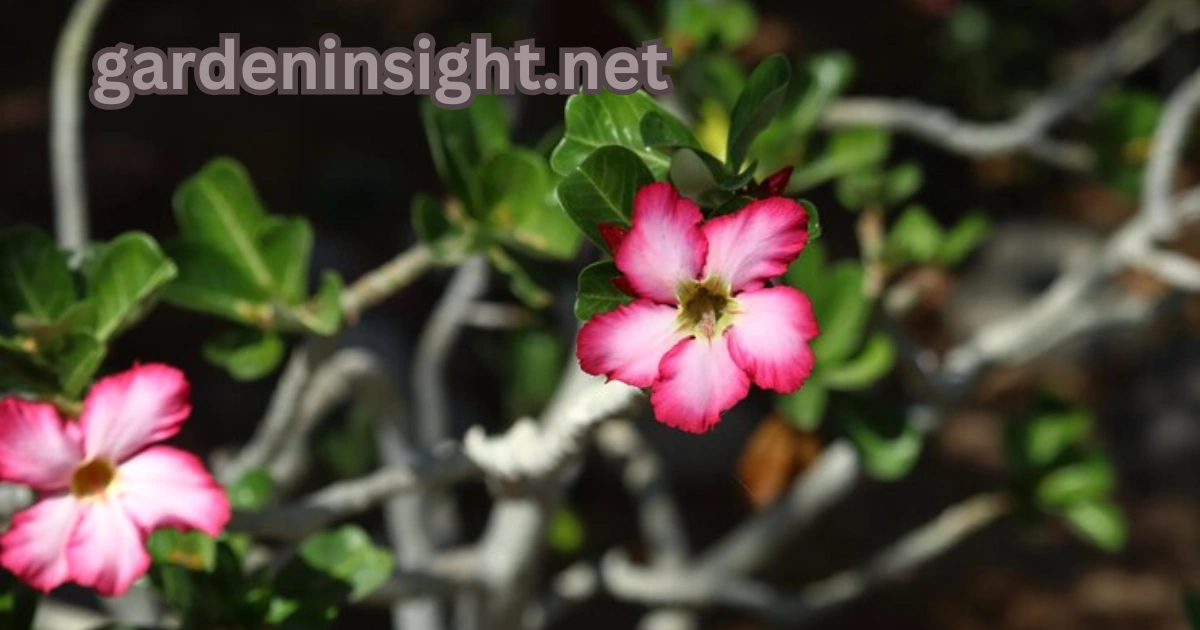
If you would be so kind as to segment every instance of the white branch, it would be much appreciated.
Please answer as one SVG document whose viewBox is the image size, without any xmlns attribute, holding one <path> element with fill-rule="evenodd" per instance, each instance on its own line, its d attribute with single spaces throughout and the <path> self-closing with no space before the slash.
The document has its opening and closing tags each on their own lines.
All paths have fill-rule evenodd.
<svg viewBox="0 0 1200 630">
<path fill-rule="evenodd" d="M 50 142 L 52 176 L 55 202 L 56 231 L 59 246 L 78 253 L 89 241 L 86 181 L 83 151 L 82 123 L 85 104 L 85 73 L 90 67 L 89 49 L 93 31 L 109 0 L 78 0 L 72 9 L 58 41 L 54 55 L 51 94 Z"/>
<path fill-rule="evenodd" d="M 1168 99 L 1153 136 L 1152 149 L 1145 171 L 1141 200 L 1141 212 L 1148 215 L 1150 230 L 1154 236 L 1169 235 L 1177 226 L 1177 217 L 1173 210 L 1171 201 L 1178 166 L 1192 121 L 1200 104 L 1200 69 L 1197 69 L 1182 82 Z"/>
</svg>

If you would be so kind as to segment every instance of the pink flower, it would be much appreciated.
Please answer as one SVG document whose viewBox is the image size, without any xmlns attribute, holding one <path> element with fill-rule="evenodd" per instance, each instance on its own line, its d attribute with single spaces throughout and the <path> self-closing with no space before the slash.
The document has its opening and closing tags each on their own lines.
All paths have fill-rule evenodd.
<svg viewBox="0 0 1200 630">
<path fill-rule="evenodd" d="M 808 343 L 819 331 L 806 295 L 788 286 L 766 286 L 766 281 L 783 273 L 807 241 L 807 215 L 801 205 L 780 196 L 754 201 L 737 212 L 704 222 L 699 208 L 667 183 L 655 183 L 642 188 L 636 195 L 629 233 L 608 229 L 604 235 L 612 247 L 616 266 L 624 275 L 621 286 L 631 287 L 636 301 L 590 319 L 579 332 L 577 354 L 584 372 L 602 374 L 639 388 L 651 388 L 651 403 L 658 421 L 695 434 L 711 429 L 723 413 L 747 395 L 751 382 L 770 390 L 789 392 L 799 388 L 812 370 L 814 359 Z"/>
<path fill-rule="evenodd" d="M 0 539 L 0 564 L 33 587 L 47 592 L 70 580 L 108 596 L 119 595 L 148 570 L 150 562 L 144 543 L 150 532 L 161 527 L 199 530 L 216 537 L 230 519 L 230 506 L 224 492 L 195 456 L 177 449 L 153 444 L 174 436 L 190 412 L 189 385 L 179 369 L 152 363 L 97 381 L 88 394 L 79 421 L 64 420 L 53 405 L 11 398 L 0 401 L 0 480 L 27 485 L 40 494 L 38 502 L 13 517 L 10 529 Z"/>
</svg>

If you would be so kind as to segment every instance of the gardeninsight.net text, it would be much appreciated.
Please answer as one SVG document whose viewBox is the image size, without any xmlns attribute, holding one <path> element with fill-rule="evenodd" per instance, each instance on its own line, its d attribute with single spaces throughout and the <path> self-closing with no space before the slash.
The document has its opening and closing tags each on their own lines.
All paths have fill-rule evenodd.
<svg viewBox="0 0 1200 630">
<path fill-rule="evenodd" d="M 188 93 L 191 73 L 199 90 L 208 94 L 361 94 L 428 94 L 437 106 L 453 110 L 470 104 L 477 93 L 512 94 L 515 90 L 526 94 L 631 93 L 643 88 L 654 95 L 671 91 L 672 80 L 662 72 L 672 61 L 671 49 L 662 47 L 662 39 L 646 41 L 638 48 L 616 48 L 602 55 L 592 48 L 561 48 L 557 73 L 537 74 L 537 69 L 545 64 L 544 49 L 535 46 L 532 39 L 518 41 L 511 48 L 493 47 L 490 34 L 473 34 L 470 42 L 435 52 L 435 39 L 426 33 L 416 36 L 413 48 L 395 47 L 379 52 L 371 48 L 343 48 L 336 34 L 322 35 L 318 51 L 308 47 L 271 49 L 256 47 L 241 53 L 239 34 L 220 34 L 219 46 L 202 50 L 194 48 L 136 48 L 124 43 L 98 51 L 93 58 L 93 82 L 88 96 L 95 107 L 114 110 L 128 106 L 137 95 L 178 95 Z"/>
</svg>

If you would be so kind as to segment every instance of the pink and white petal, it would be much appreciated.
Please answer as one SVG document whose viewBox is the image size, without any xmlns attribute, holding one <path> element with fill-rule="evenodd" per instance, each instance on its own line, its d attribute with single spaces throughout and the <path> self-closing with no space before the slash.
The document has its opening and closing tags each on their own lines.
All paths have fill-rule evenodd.
<svg viewBox="0 0 1200 630">
<path fill-rule="evenodd" d="M 53 492 L 66 489 L 75 468 L 81 462 L 82 454 L 78 433 L 74 424 L 64 423 L 57 410 L 51 405 L 10 397 L 0 402 L 0 480 L 27 485 L 40 492 Z"/>
<path fill-rule="evenodd" d="M 707 246 L 699 225 L 703 218 L 697 205 L 682 196 L 668 183 L 655 183 L 642 187 L 635 196 L 631 228 L 614 254 L 614 261 L 619 270 L 625 275 L 639 296 L 664 304 L 673 304 L 677 302 L 676 294 L 679 283 L 698 277 L 703 267 Z"/>
<path fill-rule="evenodd" d="M 150 559 L 143 544 L 146 534 L 124 510 L 120 503 L 110 498 L 103 500 L 92 500 L 81 502 L 81 515 L 67 550 L 72 579 L 80 585 L 94 589 L 100 595 L 109 597 L 123 595 L 132 584 L 149 569 Z"/>
<path fill-rule="evenodd" d="M 796 391 L 811 373 L 815 359 L 808 343 L 819 332 L 810 300 L 802 293 L 790 287 L 781 286 L 740 293 L 737 297 L 739 315 L 726 333 L 732 358 L 759 387 L 785 393 Z"/>
<path fill-rule="evenodd" d="M 584 371 L 590 374 L 607 376 L 636 387 L 649 387 L 658 377 L 660 363 L 664 355 L 685 337 L 676 319 L 678 311 L 675 307 L 657 304 L 649 300 L 639 300 L 609 312 L 597 315 L 583 325 L 578 335 L 577 356 Z"/>
<path fill-rule="evenodd" d="M 731 408 L 748 394 L 750 382 L 744 371 L 735 363 L 730 355 L 725 337 L 721 336 L 710 340 L 698 338 L 689 339 L 680 343 L 663 358 L 659 379 L 653 386 L 650 399 L 657 419 L 667 425 L 694 433 L 701 433 L 709 430 L 719 421 L 721 413 Z"/>
<path fill-rule="evenodd" d="M 702 228 L 709 246 L 704 271 L 705 277 L 718 277 L 730 284 L 734 292 L 761 287 L 766 280 L 782 275 L 791 261 L 796 258 L 807 242 L 807 213 L 799 203 L 783 197 L 773 197 L 754 201 L 738 211 L 709 220 Z"/>
<path fill-rule="evenodd" d="M 48 592 L 68 581 L 71 575 L 67 554 L 67 546 L 79 520 L 81 506 L 75 498 L 69 495 L 61 495 L 42 499 L 33 506 L 14 515 L 9 529 L 0 539 L 0 565 L 15 575 L 33 588 L 43 592 Z"/>
<path fill-rule="evenodd" d="M 161 527 L 170 527 L 186 530 L 199 530 L 211 536 L 218 536 L 230 519 L 230 504 L 222 487 L 216 482 L 196 456 L 172 447 L 159 446 L 147 449 L 123 463 L 118 469 L 117 478 L 121 504 L 142 530 L 148 532 Z"/>
<path fill-rule="evenodd" d="M 190 412 L 190 387 L 183 373 L 176 368 L 161 364 L 145 364 L 100 380 L 93 386 L 87 396 L 79 423 L 82 434 L 86 458 L 104 457 L 119 462 L 152 444 L 174 436 Z"/>
</svg>

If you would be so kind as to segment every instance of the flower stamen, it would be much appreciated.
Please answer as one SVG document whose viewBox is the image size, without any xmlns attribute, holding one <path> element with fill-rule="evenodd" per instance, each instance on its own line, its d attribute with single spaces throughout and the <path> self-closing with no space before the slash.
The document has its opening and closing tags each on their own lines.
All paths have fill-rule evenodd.
<svg viewBox="0 0 1200 630">
<path fill-rule="evenodd" d="M 104 459 L 94 459 L 81 464 L 73 473 L 70 482 L 70 490 L 73 495 L 79 498 L 93 497 L 105 493 L 116 478 L 116 466 L 111 462 Z"/>
<path fill-rule="evenodd" d="M 690 281 L 680 285 L 678 292 L 680 308 L 678 318 L 681 327 L 699 338 L 711 339 L 719 335 L 730 325 L 737 310 L 737 302 L 731 297 L 729 285 L 715 278 L 709 278 L 702 281 Z"/>
</svg>

